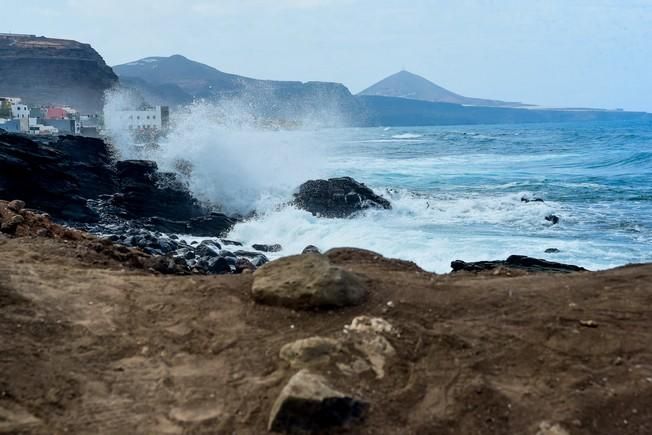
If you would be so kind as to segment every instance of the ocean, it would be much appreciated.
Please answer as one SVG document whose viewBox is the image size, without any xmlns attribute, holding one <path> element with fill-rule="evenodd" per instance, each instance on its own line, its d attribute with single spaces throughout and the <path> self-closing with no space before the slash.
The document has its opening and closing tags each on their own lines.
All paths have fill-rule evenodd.
<svg viewBox="0 0 652 435">
<path fill-rule="evenodd" d="M 184 155 L 197 164 L 197 177 L 190 183 L 198 193 L 242 212 L 255 208 L 259 215 L 235 226 L 228 238 L 250 243 L 280 243 L 284 249 L 275 256 L 295 254 L 311 243 L 323 250 L 345 246 L 368 249 L 389 257 L 414 261 L 424 269 L 442 274 L 450 271 L 451 260 L 475 261 L 501 259 L 518 254 L 579 265 L 594 271 L 631 263 L 652 262 L 652 123 L 597 123 L 337 129 L 322 129 L 309 132 L 211 133 L 210 137 L 191 138 L 201 144 L 177 148 L 166 157 Z M 350 219 L 322 219 L 288 205 L 293 189 L 309 178 L 351 176 L 391 200 L 393 210 L 372 210 Z M 560 219 L 555 226 L 544 218 L 552 213 Z M 216 161 L 205 156 L 210 149 L 222 157 Z M 560 252 L 545 253 L 551 247 Z M 522 198 L 544 200 L 526 202 Z"/>
</svg>

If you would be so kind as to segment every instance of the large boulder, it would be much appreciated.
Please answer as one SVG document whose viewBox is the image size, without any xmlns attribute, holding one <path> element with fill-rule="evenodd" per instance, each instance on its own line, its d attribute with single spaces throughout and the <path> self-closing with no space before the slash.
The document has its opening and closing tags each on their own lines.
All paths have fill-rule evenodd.
<svg viewBox="0 0 652 435">
<path fill-rule="evenodd" d="M 504 260 L 470 262 L 465 262 L 461 260 L 456 260 L 451 263 L 451 267 L 454 272 L 462 271 L 473 272 L 479 272 L 491 270 L 502 267 L 533 272 L 566 273 L 584 271 L 587 270 L 578 266 L 548 261 L 543 259 L 538 259 L 520 255 L 513 255 Z"/>
<path fill-rule="evenodd" d="M 310 212 L 314 215 L 333 218 L 341 218 L 348 217 L 355 213 L 369 208 L 386 209 L 392 209 L 389 201 L 373 192 L 370 188 L 349 177 L 310 180 L 302 184 L 294 196 L 294 205 L 299 208 Z"/>
<path fill-rule="evenodd" d="M 311 373 L 308 369 L 303 369 L 294 375 L 283 389 L 272 408 L 268 425 L 268 430 L 275 432 L 294 433 L 323 433 L 345 425 L 359 421 L 363 418 L 368 408 L 368 403 L 345 394 L 330 387 L 322 376 Z"/>
<path fill-rule="evenodd" d="M 354 273 L 332 264 L 326 256 L 320 255 L 295 255 L 273 261 L 259 268 L 254 274 L 254 281 L 252 287 L 252 295 L 255 300 L 260 303 L 305 309 L 318 308 L 338 307 L 361 304 L 364 300 L 366 295 L 366 289 L 364 278 Z"/>
</svg>

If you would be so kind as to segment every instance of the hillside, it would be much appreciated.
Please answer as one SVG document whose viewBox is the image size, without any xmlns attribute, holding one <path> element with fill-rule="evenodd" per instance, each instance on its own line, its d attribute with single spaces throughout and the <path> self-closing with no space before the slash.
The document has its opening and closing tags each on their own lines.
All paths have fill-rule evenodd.
<svg viewBox="0 0 652 435">
<path fill-rule="evenodd" d="M 1 34 L 0 39 L 0 95 L 22 97 L 28 104 L 39 105 L 55 104 L 72 106 L 84 112 L 97 112 L 101 110 L 104 91 L 117 83 L 117 77 L 111 68 L 107 66 L 102 58 L 90 45 L 70 40 L 56 39 L 26 35 L 17 35 Z"/>
<path fill-rule="evenodd" d="M 521 103 L 465 97 L 450 91 L 418 75 L 403 70 L 384 79 L 357 94 L 363 96 L 377 96 L 394 97 L 425 101 L 477 106 L 508 107 L 520 107 L 525 106 Z"/>
<path fill-rule="evenodd" d="M 338 83 L 260 80 L 222 72 L 214 68 L 178 55 L 167 57 L 150 57 L 113 67 L 123 86 L 137 90 L 149 100 L 153 100 L 173 106 L 180 105 L 196 99 L 203 99 L 215 102 L 229 100 L 236 100 L 256 115 L 289 120 L 319 118 L 323 121 L 330 117 L 346 123 L 359 112 L 359 104 L 346 87 Z"/>
</svg>

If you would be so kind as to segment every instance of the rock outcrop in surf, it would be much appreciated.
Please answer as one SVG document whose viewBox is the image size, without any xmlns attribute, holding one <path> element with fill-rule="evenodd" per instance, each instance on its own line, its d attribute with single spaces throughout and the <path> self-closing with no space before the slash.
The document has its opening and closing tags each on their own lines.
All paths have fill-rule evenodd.
<svg viewBox="0 0 652 435">
<path fill-rule="evenodd" d="M 451 263 L 451 267 L 454 272 L 464 271 L 471 272 L 480 272 L 493 270 L 502 267 L 510 269 L 514 269 L 531 272 L 565 273 L 585 271 L 587 270 L 578 266 L 548 261 L 543 259 L 538 259 L 520 255 L 511 255 L 505 260 L 484 261 L 472 262 L 467 262 L 460 260 L 456 260 Z"/>
<path fill-rule="evenodd" d="M 350 177 L 310 180 L 302 184 L 295 195 L 293 204 L 297 207 L 318 216 L 332 218 L 344 218 L 349 217 L 358 212 L 368 209 L 391 209 L 391 205 L 388 200 L 376 194 L 368 187 Z"/>
</svg>

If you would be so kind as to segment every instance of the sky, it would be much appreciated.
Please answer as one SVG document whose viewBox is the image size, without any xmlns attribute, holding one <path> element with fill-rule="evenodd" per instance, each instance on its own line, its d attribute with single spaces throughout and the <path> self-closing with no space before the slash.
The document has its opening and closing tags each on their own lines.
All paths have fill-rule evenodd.
<svg viewBox="0 0 652 435">
<path fill-rule="evenodd" d="M 264 79 L 342 82 L 355 94 L 385 77 L 402 69 L 418 74 L 448 89 L 466 96 L 517 101 L 555 107 L 589 107 L 652 111 L 652 0 L 58 0 L 0 1 L 5 17 L 0 32 L 26 33 L 77 40 L 91 44 L 111 66 L 147 57 L 179 54 L 228 72 Z"/>
</svg>

